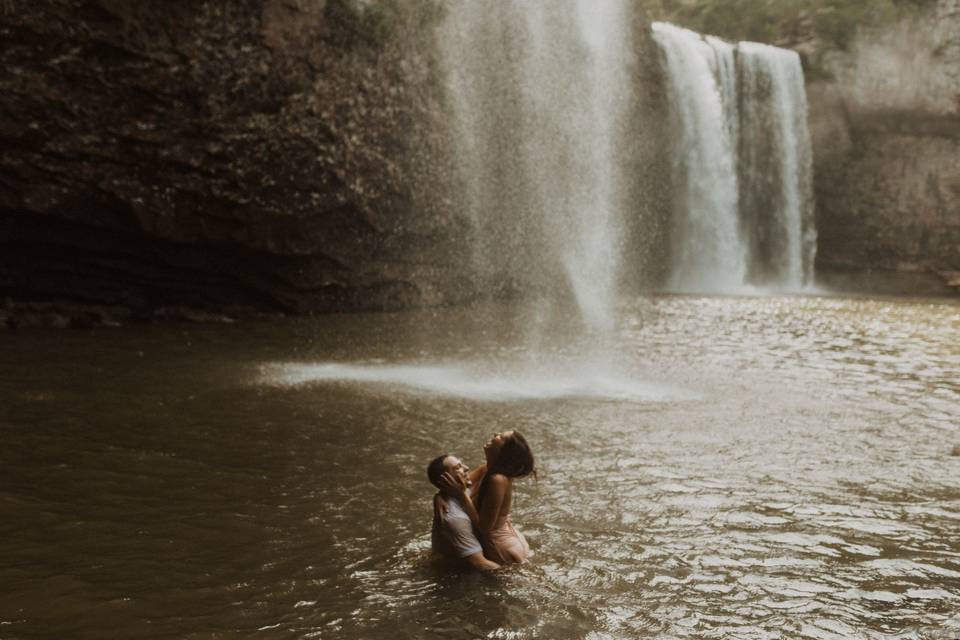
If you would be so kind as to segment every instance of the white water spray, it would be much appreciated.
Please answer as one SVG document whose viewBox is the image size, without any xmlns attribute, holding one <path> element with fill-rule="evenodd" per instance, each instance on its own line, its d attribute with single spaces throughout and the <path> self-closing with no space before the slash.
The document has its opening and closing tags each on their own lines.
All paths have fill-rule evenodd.
<svg viewBox="0 0 960 640">
<path fill-rule="evenodd" d="M 475 261 L 478 271 L 492 283 L 523 279 L 528 286 L 573 297 L 586 325 L 594 331 L 608 331 L 614 325 L 626 192 L 620 148 L 628 112 L 630 83 L 626 70 L 630 52 L 626 6 L 624 0 L 574 0 L 575 11 L 560 11 L 548 0 L 457 0 L 452 3 L 442 41 L 457 131 L 457 158 L 477 236 Z"/>
<path fill-rule="evenodd" d="M 551 400 L 567 398 L 635 402 L 677 402 L 699 399 L 698 393 L 667 384 L 642 382 L 600 371 L 583 371 L 580 367 L 567 371 L 557 370 L 556 365 L 541 371 L 486 372 L 477 369 L 476 365 L 389 365 L 354 363 L 280 363 L 263 367 L 260 382 L 273 385 L 290 386 L 339 382 L 381 389 L 391 393 L 401 390 L 410 392 L 494 402 L 511 402 L 525 400 Z"/>
</svg>

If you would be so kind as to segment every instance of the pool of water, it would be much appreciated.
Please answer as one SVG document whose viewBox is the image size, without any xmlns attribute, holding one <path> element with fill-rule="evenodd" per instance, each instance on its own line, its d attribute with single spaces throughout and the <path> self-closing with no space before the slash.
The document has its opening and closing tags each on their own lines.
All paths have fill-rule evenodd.
<svg viewBox="0 0 960 640">
<path fill-rule="evenodd" d="M 0 332 L 0 638 L 638 638 L 954 638 L 960 630 L 960 303 L 942 300 L 659 296 L 624 303 L 613 335 L 583 338 L 576 329 L 522 321 L 507 307 L 354 315 L 217 326 L 166 326 L 76 331 Z M 490 432 L 521 429 L 538 455 L 539 477 L 516 483 L 513 517 L 535 553 L 530 565 L 489 576 L 445 573 L 429 561 L 430 488 L 423 468 L 437 454 L 452 451 L 474 465 Z"/>
</svg>

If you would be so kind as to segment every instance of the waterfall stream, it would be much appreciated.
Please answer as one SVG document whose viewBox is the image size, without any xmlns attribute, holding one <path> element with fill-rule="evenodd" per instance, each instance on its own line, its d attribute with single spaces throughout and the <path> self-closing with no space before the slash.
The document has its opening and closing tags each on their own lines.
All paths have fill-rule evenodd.
<svg viewBox="0 0 960 640">
<path fill-rule="evenodd" d="M 668 92 L 673 150 L 674 180 L 677 190 L 671 236 L 673 266 L 669 283 L 672 289 L 704 291 L 729 290 L 744 283 L 745 257 L 737 219 L 738 196 L 734 118 L 730 115 L 736 94 L 732 47 L 717 39 L 706 40 L 694 32 L 664 23 L 654 23 L 654 37 L 663 52 L 669 81 Z"/>
<path fill-rule="evenodd" d="M 639 90 L 631 28 L 634 18 L 625 0 L 575 0 L 565 12 L 542 0 L 454 0 L 439 38 L 454 128 L 456 166 L 462 187 L 461 202 L 471 222 L 473 268 L 482 289 L 493 292 L 532 291 L 551 301 L 575 305 L 583 325 L 594 332 L 607 332 L 614 324 L 621 272 L 635 267 L 625 239 L 638 224 L 637 172 L 649 169 L 637 160 L 634 136 L 667 126 L 667 145 L 654 161 L 671 163 L 670 221 L 666 225 L 666 286 L 671 290 L 703 292 L 798 289 L 811 282 L 814 244 L 811 185 L 811 158 L 802 70 L 797 53 L 754 43 L 733 44 L 665 23 L 653 23 L 652 36 L 659 50 L 669 109 L 665 121 L 649 122 L 634 92 Z"/>
<path fill-rule="evenodd" d="M 675 193 L 674 200 L 671 289 L 734 292 L 751 285 L 778 290 L 795 290 L 811 283 L 815 245 L 811 176 L 812 164 L 803 73 L 797 53 L 759 43 L 741 42 L 737 46 L 666 23 L 653 23 L 654 38 L 660 48 L 670 110 Z"/>
<path fill-rule="evenodd" d="M 795 52 L 757 43 L 742 42 L 738 46 L 741 97 L 740 106 L 741 121 L 750 124 L 740 130 L 741 217 L 751 256 L 751 278 L 754 282 L 788 288 L 797 288 L 812 283 L 816 238 L 813 215 L 811 143 L 807 123 L 807 106 L 803 75 L 799 57 Z"/>
<path fill-rule="evenodd" d="M 573 298 L 587 327 L 601 331 L 612 327 L 621 252 L 620 235 L 627 203 L 620 131 L 628 116 L 630 85 L 626 71 L 630 50 L 624 0 L 575 0 L 575 11 L 558 11 L 550 2 L 523 0 L 461 0 L 452 4 L 442 41 L 457 132 L 457 157 L 466 192 L 466 202 L 476 235 L 474 260 L 477 271 L 493 286 L 509 286 L 519 277 L 534 287 Z"/>
</svg>

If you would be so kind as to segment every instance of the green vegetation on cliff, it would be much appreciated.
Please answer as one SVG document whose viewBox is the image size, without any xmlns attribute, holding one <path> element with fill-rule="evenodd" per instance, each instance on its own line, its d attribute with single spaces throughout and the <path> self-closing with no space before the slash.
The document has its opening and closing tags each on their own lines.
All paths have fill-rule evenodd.
<svg viewBox="0 0 960 640">
<path fill-rule="evenodd" d="M 653 18 L 667 20 L 703 33 L 714 34 L 734 41 L 745 40 L 792 45 L 815 38 L 832 47 L 845 49 L 858 27 L 884 24 L 908 13 L 936 4 L 935 0 L 643 0 Z"/>
</svg>

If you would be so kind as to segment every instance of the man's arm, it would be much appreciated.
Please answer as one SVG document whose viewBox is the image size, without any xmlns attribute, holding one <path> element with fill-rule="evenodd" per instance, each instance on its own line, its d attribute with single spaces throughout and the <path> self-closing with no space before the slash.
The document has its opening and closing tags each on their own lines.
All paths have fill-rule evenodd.
<svg viewBox="0 0 960 640">
<path fill-rule="evenodd" d="M 500 568 L 498 564 L 489 560 L 483 556 L 482 546 L 475 534 L 473 527 L 469 521 L 461 516 L 443 522 L 443 533 L 451 547 L 451 552 L 457 556 L 467 567 L 477 570 L 490 571 Z"/>
<path fill-rule="evenodd" d="M 481 553 L 475 553 L 462 559 L 472 568 L 481 571 L 492 571 L 500 569 L 501 565 L 489 560 Z"/>
</svg>

